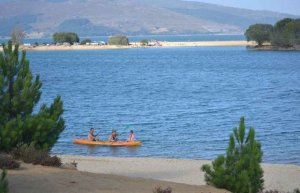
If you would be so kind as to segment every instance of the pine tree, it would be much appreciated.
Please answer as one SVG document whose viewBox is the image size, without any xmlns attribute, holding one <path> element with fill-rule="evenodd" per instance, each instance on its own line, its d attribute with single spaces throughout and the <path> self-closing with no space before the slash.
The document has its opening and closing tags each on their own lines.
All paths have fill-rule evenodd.
<svg viewBox="0 0 300 193">
<path fill-rule="evenodd" d="M 26 58 L 26 52 L 24 51 L 19 56 L 18 45 L 13 46 L 11 41 L 9 41 L 7 46 L 3 44 L 3 51 L 0 55 L 0 151 L 8 151 L 15 147 L 18 144 L 29 144 L 33 143 L 36 147 L 44 149 L 50 149 L 58 139 L 59 135 L 64 130 L 64 121 L 61 116 L 63 112 L 63 105 L 59 96 L 55 98 L 54 102 L 48 107 L 43 104 L 37 113 L 32 112 L 40 99 L 41 93 L 40 89 L 42 85 L 38 74 L 34 79 L 30 70 L 29 62 Z"/>
<path fill-rule="evenodd" d="M 262 154 L 261 147 L 260 143 L 255 140 L 255 130 L 251 127 L 246 138 L 244 117 L 241 117 L 239 128 L 234 128 L 233 132 L 230 136 L 229 144 L 227 149 L 226 156 L 222 155 L 212 162 L 212 167 L 206 164 L 202 166 L 202 169 L 205 173 L 205 180 L 207 184 L 226 189 L 235 193 L 256 193 L 262 190 L 264 181 L 263 178 L 263 171 L 260 164 L 262 158 Z"/>
</svg>

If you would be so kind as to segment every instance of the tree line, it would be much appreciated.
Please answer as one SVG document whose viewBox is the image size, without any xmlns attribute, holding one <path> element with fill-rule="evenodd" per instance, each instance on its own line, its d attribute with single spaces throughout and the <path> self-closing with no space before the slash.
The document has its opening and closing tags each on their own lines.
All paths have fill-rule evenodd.
<svg viewBox="0 0 300 193">
<path fill-rule="evenodd" d="M 258 24 L 250 25 L 248 29 L 246 30 L 245 35 L 247 39 L 247 41 L 256 41 L 259 47 L 260 46 L 267 42 L 271 43 L 272 46 L 285 47 L 293 47 L 300 46 L 300 18 L 296 19 L 286 18 L 277 22 L 274 26 L 269 24 Z"/>
<path fill-rule="evenodd" d="M 78 35 L 76 33 L 72 32 L 57 32 L 53 34 L 53 39 L 54 43 L 68 43 L 72 45 L 75 43 L 79 43 L 80 40 Z M 129 45 L 129 41 L 127 37 L 122 35 L 117 35 L 115 36 L 111 36 L 108 41 L 108 44 L 111 45 Z M 91 40 L 89 39 L 85 39 L 79 44 L 84 45 L 87 43 L 91 43 Z"/>
</svg>

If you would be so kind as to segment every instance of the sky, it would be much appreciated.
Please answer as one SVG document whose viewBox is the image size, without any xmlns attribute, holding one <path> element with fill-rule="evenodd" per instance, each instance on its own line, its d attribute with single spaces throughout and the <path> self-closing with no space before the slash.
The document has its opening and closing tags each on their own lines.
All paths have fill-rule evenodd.
<svg viewBox="0 0 300 193">
<path fill-rule="evenodd" d="M 300 0 L 191 0 L 193 1 L 197 1 L 202 2 L 211 3 L 228 6 L 232 7 L 243 8 L 258 10 L 266 10 L 284 13 L 292 14 L 300 16 Z"/>
</svg>

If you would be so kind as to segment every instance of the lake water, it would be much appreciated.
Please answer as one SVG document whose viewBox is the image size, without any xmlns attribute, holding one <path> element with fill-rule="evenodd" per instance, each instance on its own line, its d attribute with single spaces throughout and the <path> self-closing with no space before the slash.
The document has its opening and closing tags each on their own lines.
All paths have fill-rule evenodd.
<svg viewBox="0 0 300 193">
<path fill-rule="evenodd" d="M 106 50 L 72 51 L 44 51 L 28 52 L 28 57 L 34 74 L 39 73 L 43 82 L 41 101 L 49 104 L 56 95 L 61 95 L 64 102 L 66 127 L 59 140 L 52 150 L 55 153 L 97 156 L 146 157 L 150 156 L 155 157 L 198 159 L 214 159 L 217 155 L 225 153 L 232 128 L 238 126 L 240 117 L 245 116 L 247 125 L 255 128 L 258 140 L 262 143 L 263 162 L 300 164 L 300 52 L 247 51 L 244 47 L 181 47 L 179 48 L 161 48 Z M 90 127 L 96 127 L 96 132 L 100 131 L 100 139 L 106 139 L 113 128 L 121 133 L 120 139 L 126 139 L 130 129 L 134 130 L 138 139 L 142 140 L 143 146 L 134 148 L 120 147 L 115 148 L 105 147 L 93 147 L 72 144 L 72 138 L 85 138 Z"/>
</svg>

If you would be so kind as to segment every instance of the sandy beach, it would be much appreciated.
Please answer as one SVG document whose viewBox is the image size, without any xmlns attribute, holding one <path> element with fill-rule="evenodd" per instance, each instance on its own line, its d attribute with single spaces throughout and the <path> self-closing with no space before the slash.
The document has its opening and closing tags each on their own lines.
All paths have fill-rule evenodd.
<svg viewBox="0 0 300 193">
<path fill-rule="evenodd" d="M 251 42 L 243 41 L 210 41 L 178 42 L 173 42 L 159 41 L 156 45 L 148 46 L 141 46 L 139 42 L 132 42 L 130 45 L 126 46 L 103 45 L 60 45 L 58 46 L 54 45 L 50 45 L 28 46 L 20 46 L 21 51 L 22 50 L 33 51 L 51 51 L 70 50 L 100 50 L 121 49 L 138 48 L 142 48 L 171 47 L 193 47 L 214 46 L 252 46 L 256 45 L 255 42 L 249 41 Z M 3 50 L 1 46 L 0 51 Z"/>
<path fill-rule="evenodd" d="M 69 163 L 75 161 L 77 164 L 77 170 L 64 169 L 39 166 L 34 166 L 30 164 L 22 164 L 21 168 L 17 170 L 8 170 L 10 190 L 15 193 L 24 192 L 59 192 L 71 192 L 73 193 L 78 192 L 125 193 L 141 193 L 152 192 L 152 189 L 159 186 L 166 188 L 171 187 L 175 193 L 205 192 L 225 193 L 226 191 L 207 186 L 204 180 L 204 173 L 199 170 L 203 164 L 210 163 L 212 161 L 200 160 L 167 159 L 157 158 L 127 158 L 105 157 L 72 156 L 68 155 L 59 155 L 64 163 Z M 276 189 L 280 191 L 292 191 L 300 186 L 299 182 L 300 176 L 300 166 L 280 164 L 262 164 L 264 172 L 265 186 L 266 190 Z"/>
<path fill-rule="evenodd" d="M 78 163 L 78 170 L 81 171 L 118 175 L 125 176 L 146 178 L 187 184 L 192 185 L 205 185 L 204 174 L 199 168 L 204 164 L 211 163 L 211 161 L 203 160 L 166 159 L 154 158 L 126 158 L 104 157 L 95 157 L 71 156 L 63 155 L 65 156 L 60 156 L 64 162 L 70 162 L 74 161 Z M 276 189 L 282 191 L 291 191 L 300 186 L 299 180 L 300 178 L 300 166 L 281 164 L 262 164 L 264 172 L 265 186 L 266 189 Z"/>
<path fill-rule="evenodd" d="M 30 164 L 22 164 L 21 168 L 17 170 L 8 170 L 8 176 L 10 193 L 43 193 L 41 192 L 50 193 L 151 193 L 155 187 L 160 187 L 164 188 L 171 187 L 173 193 L 229 193 L 228 191 L 214 188 L 209 186 L 201 186 L 191 185 L 169 182 L 140 178 L 128 177 L 109 174 L 103 174 L 84 172 L 73 170 L 39 166 L 34 166 Z M 92 165 L 88 166 L 92 168 Z"/>
</svg>

